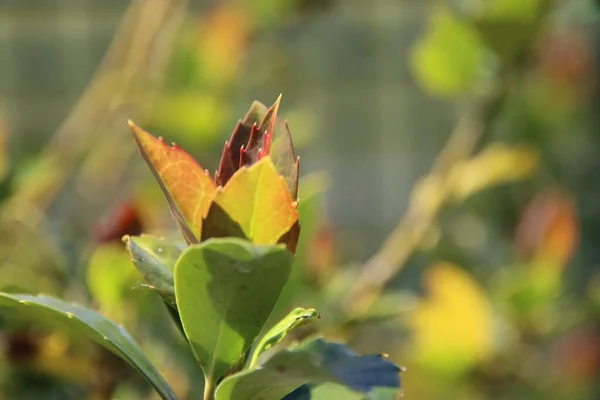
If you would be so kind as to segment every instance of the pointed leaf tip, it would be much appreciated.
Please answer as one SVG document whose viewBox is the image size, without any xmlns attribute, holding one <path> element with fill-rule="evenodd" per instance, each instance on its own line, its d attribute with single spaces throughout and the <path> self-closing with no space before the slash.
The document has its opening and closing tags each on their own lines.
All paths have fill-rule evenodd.
<svg viewBox="0 0 600 400">
<path fill-rule="evenodd" d="M 296 199 L 298 174 L 297 161 L 287 122 L 278 117 L 282 94 L 280 94 L 270 108 L 258 101 L 254 101 L 243 120 L 239 121 L 234 130 L 229 141 L 229 146 L 224 148 L 218 173 L 215 179 L 218 185 L 224 186 L 235 171 L 244 166 L 249 166 L 253 165 L 266 156 L 270 156 L 278 174 L 285 178 L 290 193 Z"/>
<path fill-rule="evenodd" d="M 274 129 L 278 114 L 282 96 L 281 93 L 273 104 L 267 111 L 260 124 L 259 128 L 262 130 L 266 129 L 272 132 Z M 268 122 L 269 125 L 265 127 Z"/>
<path fill-rule="evenodd" d="M 171 147 L 161 138 L 156 138 L 132 122 L 130 124 L 135 141 L 140 153 L 158 182 L 168 202 L 171 212 L 177 223 L 184 237 L 188 243 L 196 243 L 200 234 L 202 219 L 207 212 L 216 190 L 216 185 L 207 172 L 186 152 L 175 144 Z"/>
</svg>

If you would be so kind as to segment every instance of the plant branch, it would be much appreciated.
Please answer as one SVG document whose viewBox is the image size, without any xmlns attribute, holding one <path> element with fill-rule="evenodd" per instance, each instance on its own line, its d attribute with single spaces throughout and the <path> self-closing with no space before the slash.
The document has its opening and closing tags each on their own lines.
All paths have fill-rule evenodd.
<svg viewBox="0 0 600 400">
<path fill-rule="evenodd" d="M 465 115 L 461 117 L 435 161 L 429 173 L 416 184 L 412 192 L 407 211 L 376 254 L 367 261 L 359 275 L 354 286 L 342 305 L 350 318 L 359 318 L 365 314 L 374 303 L 387 284 L 404 266 L 409 258 L 419 247 L 435 224 L 440 212 L 450 199 L 453 186 L 449 176 L 454 166 L 471 157 L 485 132 L 493 120 L 505 97 L 509 85 L 507 83 L 508 74 L 503 73 L 498 88 L 484 98 L 476 100 Z"/>
<path fill-rule="evenodd" d="M 214 400 L 214 396 L 216 388 L 216 385 L 213 379 L 206 376 L 205 378 L 204 395 L 203 399 L 206 400 Z"/>
<path fill-rule="evenodd" d="M 468 159 L 472 156 L 483 135 L 488 131 L 498 112 L 502 107 L 510 89 L 514 85 L 513 78 L 520 76 L 527 64 L 527 60 L 536 34 L 543 25 L 544 18 L 553 10 L 556 0 L 547 0 L 540 9 L 531 32 L 521 50 L 510 60 L 506 60 L 499 70 L 496 84 L 484 98 L 476 99 L 451 133 L 447 142 L 435 161 L 429 174 L 416 185 L 412 192 L 407 212 L 375 255 L 367 261 L 342 305 L 350 319 L 363 317 L 374 303 L 389 281 L 399 273 L 409 258 L 423 242 L 427 234 L 434 226 L 441 210 L 448 203 L 453 183 L 449 178 L 452 168 L 459 163 Z"/>
</svg>

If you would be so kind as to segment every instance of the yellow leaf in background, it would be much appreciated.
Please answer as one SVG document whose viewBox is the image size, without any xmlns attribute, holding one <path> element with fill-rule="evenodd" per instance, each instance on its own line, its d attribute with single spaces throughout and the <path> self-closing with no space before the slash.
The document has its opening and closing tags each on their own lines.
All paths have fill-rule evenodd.
<svg viewBox="0 0 600 400">
<path fill-rule="evenodd" d="M 490 145 L 475 156 L 453 167 L 449 177 L 453 191 L 453 196 L 456 200 L 460 201 L 480 191 L 494 186 L 527 179 L 533 176 L 537 169 L 539 155 L 535 149 L 527 147 L 513 147 L 498 143 Z"/>
<path fill-rule="evenodd" d="M 423 367 L 449 374 L 459 373 L 490 356 L 493 350 L 493 313 L 486 294 L 473 278 L 457 266 L 449 263 L 440 263 L 427 270 L 425 276 L 425 284 L 428 296 L 420 301 L 409 320 L 409 324 L 412 328 L 412 348 L 416 362 Z"/>
<path fill-rule="evenodd" d="M 485 49 L 474 27 L 466 21 L 461 21 L 445 8 L 440 7 L 434 12 L 426 33 L 418 42 L 411 55 L 411 66 L 416 79 L 427 92 L 442 97 L 459 95 L 475 88 L 478 82 Z"/>
</svg>

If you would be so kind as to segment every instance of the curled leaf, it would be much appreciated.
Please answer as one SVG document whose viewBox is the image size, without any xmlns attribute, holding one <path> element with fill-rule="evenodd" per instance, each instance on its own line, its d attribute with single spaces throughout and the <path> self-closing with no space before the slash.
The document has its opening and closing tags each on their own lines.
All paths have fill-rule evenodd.
<svg viewBox="0 0 600 400">
<path fill-rule="evenodd" d="M 132 261 L 145 280 L 149 287 L 157 293 L 163 300 L 168 305 L 173 309 L 177 309 L 175 299 L 173 269 L 178 258 L 185 248 L 186 244 L 164 238 L 146 235 L 142 236 L 128 236 L 123 239 L 130 254 Z"/>
<path fill-rule="evenodd" d="M 309 323 L 320 317 L 319 314 L 314 308 L 307 309 L 301 308 L 296 308 L 269 330 L 261 339 L 256 346 L 249 364 L 249 368 L 254 367 L 258 361 L 259 356 L 264 352 L 281 342 L 289 332 L 298 327 Z"/>
</svg>

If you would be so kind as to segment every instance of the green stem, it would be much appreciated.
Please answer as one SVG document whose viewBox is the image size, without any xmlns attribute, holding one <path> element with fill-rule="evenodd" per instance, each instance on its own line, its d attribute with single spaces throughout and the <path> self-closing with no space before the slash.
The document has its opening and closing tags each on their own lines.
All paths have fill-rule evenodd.
<svg viewBox="0 0 600 400">
<path fill-rule="evenodd" d="M 213 379 L 207 376 L 205 377 L 204 396 L 203 400 L 214 400 L 214 395 L 216 387 L 216 385 Z"/>
</svg>

